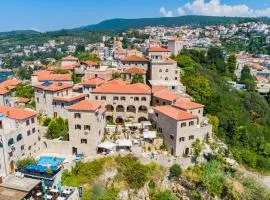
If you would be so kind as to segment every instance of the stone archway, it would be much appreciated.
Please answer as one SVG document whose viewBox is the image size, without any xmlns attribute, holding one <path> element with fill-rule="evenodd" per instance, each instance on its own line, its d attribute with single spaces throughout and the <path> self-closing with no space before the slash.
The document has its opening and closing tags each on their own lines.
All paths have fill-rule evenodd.
<svg viewBox="0 0 270 200">
<path fill-rule="evenodd" d="M 139 117 L 138 120 L 139 123 L 143 121 L 148 121 L 147 118 L 143 117 Z"/>
<path fill-rule="evenodd" d="M 116 123 L 117 124 L 123 124 L 124 122 L 123 118 L 119 117 L 118 118 L 117 117 L 115 121 Z"/>
</svg>

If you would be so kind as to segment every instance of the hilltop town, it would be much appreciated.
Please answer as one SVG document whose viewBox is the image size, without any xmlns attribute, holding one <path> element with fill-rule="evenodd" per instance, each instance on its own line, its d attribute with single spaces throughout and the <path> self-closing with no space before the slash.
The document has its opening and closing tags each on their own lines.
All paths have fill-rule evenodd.
<svg viewBox="0 0 270 200">
<path fill-rule="evenodd" d="M 23 199 L 47 199 L 89 199 L 95 187 L 101 187 L 107 199 L 162 199 L 162 194 L 169 199 L 253 199 L 243 192 L 249 186 L 245 176 L 250 168 L 261 172 L 269 172 L 269 120 L 268 116 L 270 87 L 270 26 L 260 22 L 246 22 L 246 23 L 199 27 L 185 26 L 176 27 L 154 26 L 117 32 L 100 32 L 97 41 L 92 41 L 80 35 L 71 40 L 61 36 L 43 42 L 21 44 L 10 39 L 1 40 L 0 59 L 1 73 L 12 72 L 0 84 L 0 198 Z M 269 180 L 261 178 L 250 172 L 260 183 L 261 199 L 267 199 L 267 191 L 263 187 L 269 185 Z M 222 184 L 217 190 L 210 186 L 218 176 L 217 184 Z M 4 191 L 9 191 L 10 195 L 5 196 Z M 250 137 L 257 137 L 252 142 Z"/>
</svg>

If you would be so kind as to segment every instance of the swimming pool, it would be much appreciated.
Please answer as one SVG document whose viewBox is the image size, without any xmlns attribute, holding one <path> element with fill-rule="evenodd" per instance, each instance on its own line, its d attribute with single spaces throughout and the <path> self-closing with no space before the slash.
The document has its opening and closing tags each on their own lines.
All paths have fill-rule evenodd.
<svg viewBox="0 0 270 200">
<path fill-rule="evenodd" d="M 39 159 L 37 164 L 40 165 L 48 167 L 55 166 L 57 167 L 60 164 L 65 160 L 65 158 L 59 157 L 45 156 L 41 156 Z"/>
</svg>

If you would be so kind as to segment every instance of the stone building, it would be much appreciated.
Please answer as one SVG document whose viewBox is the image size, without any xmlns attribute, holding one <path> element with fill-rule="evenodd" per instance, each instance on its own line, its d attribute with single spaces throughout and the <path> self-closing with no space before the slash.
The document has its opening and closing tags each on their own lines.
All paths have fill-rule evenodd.
<svg viewBox="0 0 270 200">
<path fill-rule="evenodd" d="M 189 156 L 192 152 L 192 144 L 197 138 L 201 141 L 205 141 L 206 139 L 211 137 L 212 133 L 212 126 L 208 123 L 208 119 L 203 116 L 203 105 L 192 102 L 186 102 L 179 100 L 174 103 L 175 104 L 169 105 L 157 106 L 153 107 L 153 112 L 150 117 L 152 121 L 157 129 L 163 136 L 165 145 L 172 155 L 177 156 Z"/>
<path fill-rule="evenodd" d="M 130 84 L 120 79 L 116 79 L 108 82 L 95 89 L 91 91 L 90 99 L 97 100 L 101 101 L 106 108 L 107 109 L 106 114 L 107 119 L 115 120 L 118 123 L 123 123 L 124 119 L 129 119 L 132 121 L 142 121 L 148 119 L 148 111 L 150 107 L 151 95 L 151 88 L 147 85 L 142 83 Z"/>
<path fill-rule="evenodd" d="M 105 114 L 106 109 L 102 106 L 101 102 L 97 101 L 89 100 L 85 100 L 77 103 L 71 106 L 67 107 L 68 112 L 69 132 L 69 140 L 71 144 L 72 148 L 72 154 L 82 153 L 86 156 L 92 156 L 96 154 L 96 150 L 97 146 L 101 141 L 104 134 L 105 125 L 106 121 Z"/>
<path fill-rule="evenodd" d="M 7 176 L 15 171 L 15 163 L 19 160 L 25 157 L 32 156 L 36 156 L 40 150 L 39 139 L 39 131 L 37 128 L 37 123 L 36 112 L 29 109 L 23 109 L 11 107 L 4 106 L 0 106 L 0 183 Z"/>
</svg>

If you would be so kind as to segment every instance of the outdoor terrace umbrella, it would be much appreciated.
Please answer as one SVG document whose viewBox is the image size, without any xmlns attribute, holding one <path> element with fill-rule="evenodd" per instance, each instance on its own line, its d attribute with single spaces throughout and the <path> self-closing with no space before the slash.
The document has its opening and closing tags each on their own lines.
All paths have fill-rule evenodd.
<svg viewBox="0 0 270 200">
<path fill-rule="evenodd" d="M 44 180 L 44 179 L 41 180 L 42 188 L 43 193 L 46 193 L 46 186 Z"/>
</svg>

